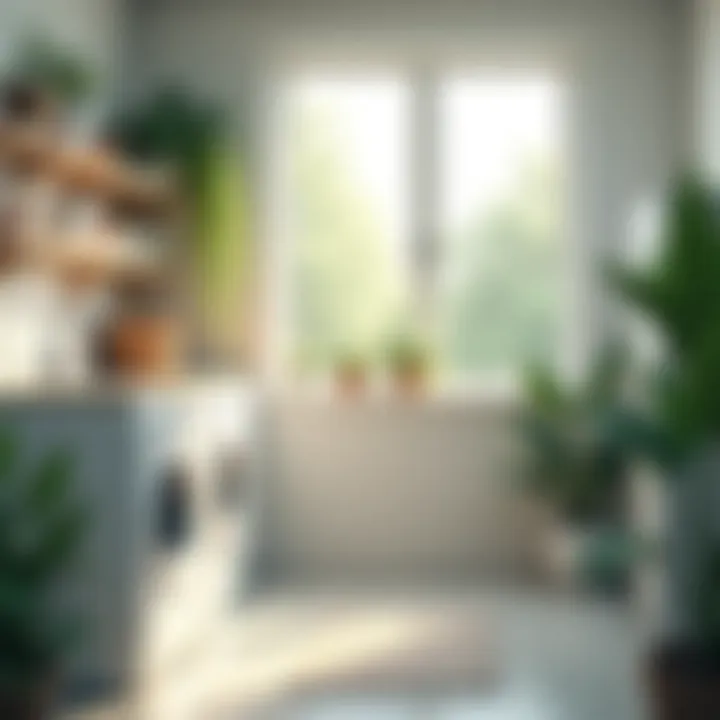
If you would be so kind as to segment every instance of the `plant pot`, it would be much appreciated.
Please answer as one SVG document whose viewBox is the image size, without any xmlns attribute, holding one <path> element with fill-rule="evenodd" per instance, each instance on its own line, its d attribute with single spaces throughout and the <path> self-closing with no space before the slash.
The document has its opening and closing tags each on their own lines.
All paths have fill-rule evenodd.
<svg viewBox="0 0 720 720">
<path fill-rule="evenodd" d="M 600 524 L 591 528 L 580 551 L 578 570 L 583 588 L 596 595 L 613 599 L 627 599 L 632 585 L 631 581 L 638 556 L 637 546 L 630 532 L 620 525 Z"/>
<path fill-rule="evenodd" d="M 393 374 L 393 382 L 396 393 L 401 397 L 411 399 L 419 398 L 424 395 L 427 389 L 428 377 L 426 370 L 423 368 L 408 368 L 395 370 Z"/>
<path fill-rule="evenodd" d="M 686 640 L 662 644 L 653 650 L 650 656 L 647 668 L 647 680 L 652 720 L 710 720 L 710 718 L 720 718 L 720 648 L 707 648 Z"/>
<path fill-rule="evenodd" d="M 367 392 L 368 378 L 365 370 L 359 369 L 341 368 L 336 371 L 335 377 L 335 381 L 338 392 L 341 397 L 352 400 L 356 400 Z"/>
<path fill-rule="evenodd" d="M 631 561 L 625 533 L 621 530 L 597 522 L 573 523 L 568 520 L 548 515 L 542 540 L 541 554 L 545 571 L 544 576 L 552 585 L 565 588 L 578 589 L 597 595 L 614 598 L 626 597 L 629 587 L 629 568 Z"/>
<path fill-rule="evenodd" d="M 5 688 L 0 685 L 0 718 L 11 720 L 48 720 L 55 706 L 57 687 L 57 681 L 54 674 L 29 686 L 21 688 Z"/>
<path fill-rule="evenodd" d="M 179 369 L 181 358 L 181 335 L 176 318 L 159 314 L 132 314 L 123 314 L 115 319 L 108 331 L 106 339 L 106 365 L 113 372 L 121 376 L 133 378 L 151 378 L 173 376 Z"/>
</svg>

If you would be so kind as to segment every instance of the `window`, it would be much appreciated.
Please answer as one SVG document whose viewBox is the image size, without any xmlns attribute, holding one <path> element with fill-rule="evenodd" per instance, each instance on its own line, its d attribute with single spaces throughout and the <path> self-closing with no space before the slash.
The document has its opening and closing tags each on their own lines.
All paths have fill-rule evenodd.
<svg viewBox="0 0 720 720">
<path fill-rule="evenodd" d="M 331 365 L 338 352 L 372 353 L 376 352 L 407 298 L 407 236 L 408 88 L 400 81 L 392 78 L 334 79 L 323 78 L 300 81 L 294 85 L 289 99 L 288 190 L 290 273 L 290 320 L 294 361 L 310 371 Z"/>
<path fill-rule="evenodd" d="M 416 308 L 423 308 L 424 329 L 435 342 L 439 373 L 443 379 L 481 382 L 512 374 L 531 359 L 558 360 L 563 348 L 564 267 L 563 108 L 561 87 L 546 77 L 519 75 L 439 75 L 429 83 L 410 74 L 389 76 L 308 76 L 295 79 L 285 88 L 283 129 L 285 209 L 283 248 L 287 259 L 285 276 L 290 365 L 309 371 L 328 369 L 342 349 L 377 356 L 390 332 Z M 427 312 L 427 257 L 431 257 L 431 312 Z"/>
<path fill-rule="evenodd" d="M 439 200 L 441 255 L 438 334 L 443 367 L 452 377 L 498 377 L 516 370 L 531 359 L 555 361 L 562 346 L 564 257 L 561 176 L 561 106 L 558 87 L 544 79 L 501 79 L 472 76 L 446 79 L 439 88 L 440 119 L 439 134 L 440 165 Z"/>
</svg>

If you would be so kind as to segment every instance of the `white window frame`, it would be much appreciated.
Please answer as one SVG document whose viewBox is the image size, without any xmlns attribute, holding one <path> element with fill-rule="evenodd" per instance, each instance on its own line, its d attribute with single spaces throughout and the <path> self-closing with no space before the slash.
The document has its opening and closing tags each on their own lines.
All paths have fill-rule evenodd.
<svg viewBox="0 0 720 720">
<path fill-rule="evenodd" d="M 543 74 L 556 79 L 564 89 L 566 122 L 564 152 L 567 193 L 562 242 L 567 250 L 568 295 L 562 319 L 565 330 L 560 360 L 564 368 L 574 373 L 583 366 L 589 349 L 595 340 L 596 329 L 587 322 L 597 302 L 590 278 L 592 259 L 582 239 L 580 200 L 575 190 L 580 170 L 578 165 L 577 86 L 570 53 L 563 51 L 528 52 L 526 47 L 514 53 L 507 43 L 482 53 L 444 48 L 426 48 L 420 53 L 405 50 L 385 52 L 381 49 L 368 53 L 354 53 L 343 50 L 319 52 L 317 45 L 294 52 L 286 52 L 283 61 L 272 63 L 265 77 L 266 94 L 261 115 L 261 161 L 265 164 L 263 213 L 265 230 L 264 255 L 265 281 L 264 325 L 268 330 L 264 343 L 262 367 L 265 380 L 273 387 L 287 388 L 289 383 L 286 371 L 289 348 L 287 306 L 289 284 L 287 261 L 291 255 L 283 244 L 288 235 L 279 228 L 278 196 L 277 149 L 283 145 L 278 119 L 283 114 L 276 104 L 282 99 L 289 84 L 302 76 L 387 75 L 407 79 L 411 92 L 410 198 L 409 217 L 410 276 L 412 301 L 419 314 L 432 322 L 434 294 L 442 248 L 438 215 L 439 172 L 438 89 L 441 79 L 459 72 L 491 72 L 516 77 Z M 438 388 L 440 396 L 461 389 L 466 397 L 469 389 L 474 398 L 497 397 L 497 388 L 487 387 L 480 381 L 471 388 Z M 502 388 L 501 395 L 514 395 L 514 388 Z"/>
</svg>

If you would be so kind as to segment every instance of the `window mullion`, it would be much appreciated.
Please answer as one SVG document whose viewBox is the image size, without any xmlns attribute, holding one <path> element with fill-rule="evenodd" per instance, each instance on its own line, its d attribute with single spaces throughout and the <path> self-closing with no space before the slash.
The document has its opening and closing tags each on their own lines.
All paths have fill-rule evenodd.
<svg viewBox="0 0 720 720">
<path fill-rule="evenodd" d="M 415 73 L 413 80 L 413 103 L 411 117 L 410 185 L 411 191 L 410 248 L 410 294 L 413 314 L 427 331 L 432 331 L 439 255 L 438 195 L 439 191 L 438 144 L 437 81 L 434 73 L 424 70 Z"/>
</svg>

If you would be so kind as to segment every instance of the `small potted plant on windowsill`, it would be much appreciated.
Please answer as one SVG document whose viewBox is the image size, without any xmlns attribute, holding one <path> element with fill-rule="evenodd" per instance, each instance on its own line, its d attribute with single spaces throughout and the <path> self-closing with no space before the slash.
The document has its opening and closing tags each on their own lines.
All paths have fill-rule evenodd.
<svg viewBox="0 0 720 720">
<path fill-rule="evenodd" d="M 419 397 L 425 393 L 430 378 L 431 362 L 431 354 L 429 344 L 418 333 L 402 332 L 393 337 L 388 346 L 386 356 L 388 369 L 393 386 L 399 396 L 409 398 Z"/>
<path fill-rule="evenodd" d="M 71 496 L 73 461 L 66 452 L 56 451 L 41 459 L 36 467 L 27 472 L 22 464 L 13 438 L 3 433 L 0 441 L 0 717 L 15 720 L 45 720 L 53 709 L 66 655 L 77 636 L 77 620 L 61 609 L 55 589 L 60 575 L 67 570 L 79 548 L 84 530 L 83 514 Z"/>
<path fill-rule="evenodd" d="M 341 397 L 348 399 L 357 399 L 367 392 L 369 380 L 369 365 L 368 360 L 360 351 L 347 349 L 338 354 L 334 368 L 336 386 Z"/>
</svg>

